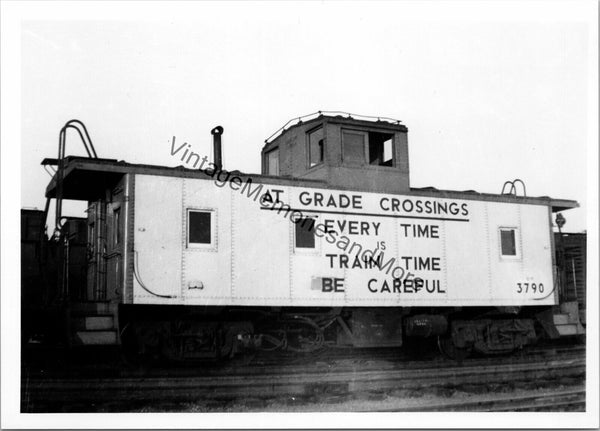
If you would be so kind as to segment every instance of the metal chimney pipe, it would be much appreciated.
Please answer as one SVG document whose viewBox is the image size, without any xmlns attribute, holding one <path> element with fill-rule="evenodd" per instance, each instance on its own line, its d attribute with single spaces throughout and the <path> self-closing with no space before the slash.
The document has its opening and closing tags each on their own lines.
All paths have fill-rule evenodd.
<svg viewBox="0 0 600 431">
<path fill-rule="evenodd" d="M 217 126 L 210 131 L 213 136 L 213 145 L 214 159 L 214 163 L 216 167 L 216 171 L 222 170 L 222 153 L 221 140 L 221 136 L 224 130 L 222 126 Z"/>
</svg>

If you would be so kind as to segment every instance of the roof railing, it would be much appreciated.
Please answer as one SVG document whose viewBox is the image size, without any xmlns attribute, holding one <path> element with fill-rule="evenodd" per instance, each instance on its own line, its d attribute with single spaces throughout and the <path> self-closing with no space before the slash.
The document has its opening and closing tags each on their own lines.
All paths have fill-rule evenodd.
<svg viewBox="0 0 600 431">
<path fill-rule="evenodd" d="M 307 121 L 324 116 L 341 116 L 350 119 L 378 122 L 385 122 L 398 125 L 401 124 L 401 120 L 393 119 L 388 117 L 374 116 L 369 116 L 349 113 L 342 111 L 319 111 L 291 119 L 264 141 L 268 143 L 274 139 L 286 130 L 305 121 Z"/>
</svg>

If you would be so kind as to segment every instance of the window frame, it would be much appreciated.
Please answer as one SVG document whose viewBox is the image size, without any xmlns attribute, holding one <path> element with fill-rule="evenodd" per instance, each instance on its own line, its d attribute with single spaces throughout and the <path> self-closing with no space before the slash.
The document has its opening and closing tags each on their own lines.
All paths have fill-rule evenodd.
<svg viewBox="0 0 600 431">
<path fill-rule="evenodd" d="M 199 207 L 187 207 L 185 212 L 184 235 L 184 245 L 187 250 L 206 251 L 217 251 L 217 210 L 213 208 Z M 191 218 L 189 214 L 193 212 L 206 213 L 210 213 L 210 243 L 200 243 L 190 242 L 190 226 Z"/>
<path fill-rule="evenodd" d="M 502 260 L 521 260 L 521 248 L 520 231 L 518 227 L 514 226 L 498 226 L 498 239 L 499 255 Z M 515 254 L 513 255 L 503 254 L 502 231 L 514 231 L 514 242 Z"/>
<path fill-rule="evenodd" d="M 394 168 L 397 166 L 395 150 L 396 145 L 395 140 L 395 133 L 391 132 L 377 131 L 372 130 L 367 132 L 367 136 L 366 151 L 367 155 L 366 162 L 369 166 L 384 168 Z M 383 135 L 389 135 L 391 138 L 382 141 L 382 150 L 381 154 L 383 159 L 385 152 L 385 142 L 391 141 L 391 165 L 380 164 L 376 164 L 369 162 L 371 149 L 370 145 L 371 143 L 370 134 L 376 134 Z"/>
<path fill-rule="evenodd" d="M 345 165 L 350 166 L 360 166 L 369 169 L 397 169 L 399 165 L 396 155 L 396 148 L 397 144 L 396 139 L 396 132 L 388 130 L 366 129 L 359 129 L 340 127 L 342 163 Z M 373 164 L 369 162 L 370 158 L 370 134 L 390 135 L 392 156 L 391 161 L 392 161 L 391 166 L 388 166 L 380 164 Z M 344 134 L 347 133 L 363 136 L 363 144 L 362 159 L 360 162 L 352 160 L 353 161 L 348 161 L 346 157 L 346 147 L 344 141 Z"/>
<path fill-rule="evenodd" d="M 368 158 L 368 132 L 364 130 L 357 130 L 353 129 L 341 128 L 341 132 L 342 158 L 343 163 L 349 165 L 359 166 L 363 165 L 372 166 L 367 162 Z M 345 132 L 346 133 L 357 135 L 362 135 L 363 139 L 362 160 L 359 162 L 352 160 L 347 160 L 347 154 L 344 136 Z"/>
<path fill-rule="evenodd" d="M 279 146 L 276 146 L 265 152 L 265 175 L 274 176 L 279 176 L 281 171 L 280 167 L 279 158 Z M 270 168 L 269 159 L 269 155 L 276 152 L 277 152 L 277 170 L 278 172 L 274 174 L 274 173 L 269 172 L 269 166 Z"/>
<path fill-rule="evenodd" d="M 292 221 L 290 222 L 291 226 L 291 231 L 293 246 L 294 253 L 298 254 L 313 255 L 318 255 L 320 252 L 320 242 L 318 237 L 314 228 L 313 229 L 314 247 L 298 247 L 297 242 L 297 236 L 296 231 L 298 224 L 302 224 L 299 219 L 299 223 Z M 302 219 L 311 219 L 313 222 L 314 227 L 318 221 L 317 216 L 308 216 L 304 215 Z"/>
<path fill-rule="evenodd" d="M 306 150 L 307 158 L 307 168 L 310 169 L 318 167 L 325 163 L 325 129 L 322 124 L 306 132 L 306 144 L 307 152 Z M 320 129 L 322 132 L 322 137 L 321 139 L 322 145 L 319 150 L 323 154 L 320 154 L 320 161 L 311 166 L 311 135 L 319 131 Z M 317 144 L 318 147 L 318 141 Z"/>
</svg>

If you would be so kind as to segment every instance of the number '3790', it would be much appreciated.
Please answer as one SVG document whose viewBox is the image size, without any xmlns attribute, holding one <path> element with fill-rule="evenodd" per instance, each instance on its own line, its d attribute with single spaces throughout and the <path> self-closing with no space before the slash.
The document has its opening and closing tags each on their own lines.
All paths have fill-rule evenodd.
<svg viewBox="0 0 600 431">
<path fill-rule="evenodd" d="M 544 287 L 543 283 L 517 283 L 517 293 L 527 293 L 530 291 L 534 293 L 543 293 L 544 291 Z"/>
</svg>

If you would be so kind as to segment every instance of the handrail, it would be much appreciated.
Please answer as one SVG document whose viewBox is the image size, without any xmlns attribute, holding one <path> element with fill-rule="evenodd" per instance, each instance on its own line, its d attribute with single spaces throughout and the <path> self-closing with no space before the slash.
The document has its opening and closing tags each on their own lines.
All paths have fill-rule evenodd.
<svg viewBox="0 0 600 431">
<path fill-rule="evenodd" d="M 507 180 L 504 184 L 501 191 L 501 194 L 513 194 L 514 184 L 513 182 Z M 510 185 L 511 187 L 508 193 L 505 193 L 505 189 L 507 185 Z"/>
<path fill-rule="evenodd" d="M 508 194 L 512 195 L 517 196 L 517 192 L 516 183 L 520 183 L 522 185 L 523 191 L 523 196 L 526 197 L 527 195 L 526 191 L 526 187 L 523 181 L 522 180 L 517 178 L 512 181 L 505 181 L 502 188 L 501 194 Z M 509 185 L 510 187 L 509 191 L 505 193 L 506 186 Z"/>
<path fill-rule="evenodd" d="M 75 129 L 78 133 L 89 158 L 98 158 L 97 154 L 94 147 L 87 129 L 85 125 L 79 120 L 75 119 L 71 119 L 60 129 L 59 136 L 59 142 L 57 166 L 56 179 L 56 203 L 55 226 L 54 234 L 60 232 L 60 222 L 62 211 L 62 197 L 63 189 L 62 185 L 64 172 L 64 162 L 66 146 L 66 131 L 70 128 Z"/>
<path fill-rule="evenodd" d="M 513 180 L 513 183 L 516 184 L 517 182 L 521 183 L 521 184 L 523 188 L 523 196 L 527 196 L 525 183 L 520 179 L 516 178 L 518 179 Z M 515 193 L 516 191 L 516 185 L 515 187 Z"/>
<path fill-rule="evenodd" d="M 273 138 L 277 136 L 293 123 L 298 124 L 310 117 L 317 116 L 316 118 L 323 115 L 327 115 L 331 116 L 338 115 L 345 116 L 350 119 L 368 119 L 365 121 L 370 121 L 374 120 L 379 121 L 383 121 L 394 124 L 401 124 L 401 120 L 394 119 L 387 117 L 365 116 L 367 115 L 353 114 L 342 111 L 323 111 L 319 110 L 319 111 L 309 114 L 303 116 L 297 117 L 291 119 L 275 132 L 265 140 L 265 143 L 269 143 Z"/>
<path fill-rule="evenodd" d="M 63 127 L 60 132 L 59 139 L 59 159 L 64 158 L 65 154 L 66 144 L 66 130 L 69 128 L 75 129 L 78 133 L 86 150 L 88 157 L 93 158 L 98 158 L 97 154 L 94 147 L 86 127 L 81 121 L 76 119 L 72 119 L 66 123 Z M 82 133 L 80 127 L 82 128 L 85 135 L 85 139 Z"/>
</svg>

